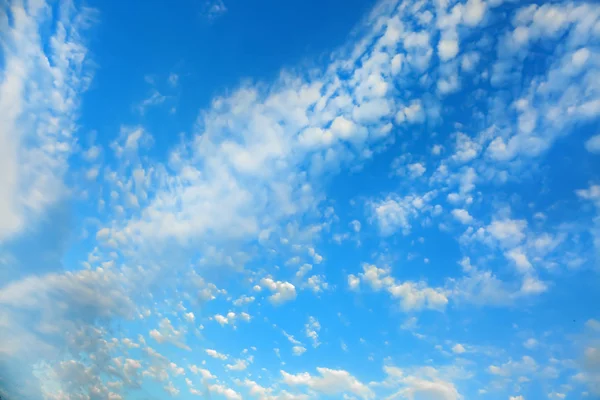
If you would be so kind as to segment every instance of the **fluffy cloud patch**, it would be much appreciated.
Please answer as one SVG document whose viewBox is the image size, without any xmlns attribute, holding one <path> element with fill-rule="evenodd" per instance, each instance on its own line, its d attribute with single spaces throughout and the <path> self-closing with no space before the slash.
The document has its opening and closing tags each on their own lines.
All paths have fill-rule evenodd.
<svg viewBox="0 0 600 400">
<path fill-rule="evenodd" d="M 306 386 L 315 391 L 322 394 L 331 396 L 336 395 L 341 395 L 345 393 L 354 395 L 362 399 L 372 399 L 376 397 L 369 387 L 358 380 L 345 370 L 339 370 L 317 367 L 318 376 L 313 376 L 306 372 L 297 374 L 290 374 L 284 371 L 281 371 L 282 378 L 284 383 L 290 386 Z"/>
</svg>

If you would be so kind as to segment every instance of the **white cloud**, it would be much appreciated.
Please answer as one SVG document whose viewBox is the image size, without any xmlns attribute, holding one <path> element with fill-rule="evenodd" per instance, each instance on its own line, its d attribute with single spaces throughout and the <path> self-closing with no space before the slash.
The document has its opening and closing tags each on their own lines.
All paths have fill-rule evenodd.
<svg viewBox="0 0 600 400">
<path fill-rule="evenodd" d="M 312 270 L 312 268 L 313 268 L 311 264 L 303 264 L 298 270 L 296 273 L 296 277 L 299 278 L 301 278 L 305 276 L 308 272 Z"/>
<path fill-rule="evenodd" d="M 378 291 L 383 290 L 387 291 L 392 299 L 398 299 L 402 308 L 406 311 L 416 311 L 424 309 L 428 309 L 443 310 L 448 303 L 448 299 L 442 289 L 436 289 L 428 287 L 424 282 L 412 282 L 410 281 L 400 282 L 389 275 L 389 270 L 376 267 L 375 265 L 364 264 L 363 267 L 363 273 L 359 274 L 361 281 L 370 286 L 373 290 Z"/>
<path fill-rule="evenodd" d="M 153 139 L 141 126 L 121 126 L 120 131 L 119 138 L 111 143 L 111 147 L 114 151 L 117 157 L 129 157 L 136 156 L 140 147 L 147 147 L 152 143 Z"/>
<path fill-rule="evenodd" d="M 227 364 L 225 368 L 231 371 L 241 371 L 245 370 L 248 366 L 248 361 L 240 359 L 238 359 L 232 364 Z"/>
<path fill-rule="evenodd" d="M 91 146 L 90 148 L 83 153 L 83 157 L 86 161 L 91 162 L 96 161 L 100 155 L 101 152 L 100 147 L 96 146 Z"/>
<path fill-rule="evenodd" d="M 302 345 L 302 343 L 294 338 L 294 336 L 287 333 L 288 332 L 283 331 L 284 337 L 285 335 L 289 342 L 296 345 Z"/>
<path fill-rule="evenodd" d="M 438 45 L 438 55 L 442 61 L 447 61 L 455 58 L 458 53 L 459 49 L 458 41 L 455 39 L 441 39 Z"/>
<path fill-rule="evenodd" d="M 217 383 L 209 385 L 208 384 L 208 389 L 212 392 L 224 397 L 228 400 L 241 400 L 243 399 L 241 395 L 232 389 L 225 386 L 221 384 L 215 384 Z"/>
<path fill-rule="evenodd" d="M 593 319 L 589 319 L 585 324 L 587 328 L 595 332 L 596 332 L 600 333 L 600 321 Z"/>
<path fill-rule="evenodd" d="M 164 103 L 167 99 L 167 97 L 163 95 L 155 89 L 153 89 L 150 95 L 146 98 L 136 107 L 139 113 L 143 115 L 149 107 L 160 105 Z"/>
<path fill-rule="evenodd" d="M 537 294 L 543 293 L 547 291 L 548 287 L 546 283 L 533 276 L 526 276 L 523 280 L 521 288 L 521 293 L 526 295 Z"/>
<path fill-rule="evenodd" d="M 458 162 L 463 163 L 469 162 L 478 156 L 481 149 L 481 146 L 470 138 L 469 136 L 459 131 L 456 136 L 456 149 L 455 153 L 452 157 L 452 159 Z"/>
<path fill-rule="evenodd" d="M 321 326 L 318 320 L 311 315 L 307 324 L 305 324 L 305 331 L 307 338 L 311 339 L 312 343 L 315 348 L 320 345 L 318 334 L 321 328 Z"/>
<path fill-rule="evenodd" d="M 473 218 L 466 209 L 455 209 L 453 211 L 452 209 L 452 214 L 456 220 L 457 220 L 463 224 L 470 224 L 473 220 Z"/>
<path fill-rule="evenodd" d="M 206 3 L 206 15 L 209 20 L 213 20 L 221 16 L 227 12 L 227 8 L 223 0 L 211 0 Z"/>
<path fill-rule="evenodd" d="M 184 317 L 187 322 L 193 323 L 195 320 L 195 316 L 193 312 L 189 312 L 184 314 Z"/>
<path fill-rule="evenodd" d="M 411 177 L 414 178 L 422 176 L 426 171 L 426 169 L 423 165 L 422 163 L 414 163 L 408 165 L 407 168 Z"/>
<path fill-rule="evenodd" d="M 416 195 L 408 195 L 404 197 L 400 197 L 392 195 L 383 200 L 377 201 L 373 201 L 368 204 L 375 219 L 378 223 L 380 231 L 384 235 L 390 235 L 399 230 L 404 234 L 410 233 L 412 226 L 412 220 L 422 213 L 431 209 L 431 206 L 428 204 L 435 195 L 433 191 L 422 196 Z"/>
<path fill-rule="evenodd" d="M 222 315 L 218 314 L 213 318 L 222 326 L 223 326 L 229 323 L 228 319 Z"/>
<path fill-rule="evenodd" d="M 293 375 L 281 370 L 284 383 L 290 386 L 306 386 L 318 393 L 330 396 L 341 395 L 345 393 L 350 393 L 362 399 L 374 399 L 375 396 L 372 390 L 366 385 L 362 383 L 345 370 L 339 370 L 317 367 L 317 370 L 320 376 L 313 376 L 306 372 Z"/>
<path fill-rule="evenodd" d="M 514 248 L 504 254 L 508 259 L 512 260 L 520 273 L 526 273 L 532 269 L 532 265 L 528 259 L 526 255 L 521 248 Z"/>
<path fill-rule="evenodd" d="M 440 92 L 452 91 L 459 79 L 433 68 L 425 72 L 431 52 L 430 40 L 439 36 L 429 24 L 442 21 L 437 10 L 411 10 L 406 28 L 421 24 L 428 26 L 421 32 L 405 32 L 405 24 L 379 16 L 381 10 L 394 9 L 386 3 L 377 8 L 369 28 L 377 43 L 372 51 L 369 36 L 355 47 L 356 56 L 336 56 L 327 72 L 310 79 L 287 72 L 274 85 L 254 86 L 248 84 L 226 96 L 215 98 L 211 106 L 201 113 L 195 131 L 167 154 L 168 163 L 151 162 L 139 181 L 151 189 L 141 194 L 120 167 L 108 192 L 116 195 L 105 203 L 111 213 L 111 201 L 128 202 L 138 208 L 124 220 L 125 211 L 120 203 L 120 216 L 109 215 L 107 227 L 100 225 L 95 239 L 111 245 L 111 261 L 95 260 L 105 266 L 103 270 L 43 276 L 1 288 L 0 302 L 16 308 L 32 306 L 42 318 L 41 325 L 66 323 L 66 311 L 102 320 L 116 315 L 125 317 L 133 307 L 121 288 L 130 284 L 119 274 L 128 272 L 135 291 L 147 294 L 142 264 L 156 265 L 155 283 L 170 282 L 167 268 L 160 269 L 163 247 L 178 261 L 181 247 L 212 256 L 200 263 L 200 268 L 225 265 L 243 269 L 251 256 L 236 257 L 238 244 L 254 243 L 259 233 L 270 232 L 265 243 L 298 220 L 309 220 L 319 213 L 324 193 L 320 176 L 354 166 L 355 158 L 370 157 L 385 149 L 387 142 L 371 146 L 384 133 L 390 142 L 398 137 L 390 134 L 393 115 L 396 123 L 429 123 L 414 130 L 415 138 L 421 129 L 431 131 L 446 105 L 421 95 L 416 87 L 431 88 L 435 96 L 435 78 Z M 539 86 L 524 84 L 523 98 L 531 99 L 512 108 L 496 98 L 490 98 L 485 118 L 498 129 L 482 131 L 472 138 L 464 134 L 456 135 L 456 152 L 444 161 L 449 183 L 460 188 L 442 187 L 439 192 L 458 205 L 473 202 L 475 181 L 486 182 L 511 174 L 526 164 L 522 157 L 538 155 L 551 144 L 554 130 L 568 134 L 570 122 L 594 118 L 599 110 L 594 87 L 584 91 L 575 82 L 594 82 L 585 70 L 596 57 L 594 46 L 583 47 L 581 40 L 571 36 L 559 47 L 555 74 L 539 74 Z M 368 287 L 386 293 L 406 311 L 443 308 L 452 296 L 479 304 L 506 304 L 525 295 L 544 292 L 550 286 L 535 276 L 529 258 L 538 265 L 528 240 L 525 244 L 526 221 L 499 219 L 480 229 L 486 239 L 495 238 L 505 247 L 501 250 L 522 272 L 518 282 L 502 283 L 491 273 L 471 266 L 464 277 L 450 280 L 444 288 L 430 288 L 425 282 L 399 281 L 388 268 L 364 267 L 362 274 L 348 276 L 349 288 Z M 62 179 L 64 162 L 42 164 L 34 174 L 43 181 L 47 173 L 57 179 L 48 183 L 49 194 L 33 185 L 30 193 L 44 193 L 44 199 L 20 195 L 11 173 L 13 144 L 7 140 L 7 182 L 0 180 L 0 186 L 12 192 L 0 197 L 0 241 L 28 226 L 30 208 L 43 210 L 53 203 L 53 185 Z M 399 231 L 408 235 L 416 224 L 427 226 L 442 207 L 431 204 L 437 190 L 423 195 L 401 193 L 368 203 L 372 218 L 385 236 Z M 568 25 L 590 13 L 577 7 L 561 13 L 545 6 L 534 7 L 530 17 L 515 15 L 516 34 L 510 37 L 522 48 L 543 35 L 561 36 Z M 364 385 L 346 371 L 320 369 L 318 378 L 306 373 L 283 377 L 312 391 L 339 397 L 346 392 L 364 398 L 375 398 L 375 385 Z M 431 371 L 418 373 L 394 371 L 402 398 L 459 399 L 460 395 L 452 382 Z M 139 153 L 152 139 L 142 127 L 131 127 L 114 142 L 115 153 L 131 159 L 118 166 L 128 170 L 132 163 L 145 163 Z M 483 22 L 489 2 L 470 0 L 453 8 L 448 24 L 458 25 L 455 10 L 469 27 Z M 258 292 L 265 288 L 273 305 L 296 299 L 295 285 L 268 277 L 253 287 Z M 159 313 L 160 326 L 149 334 L 154 340 L 183 344 L 184 329 L 177 329 Z M 464 57 L 445 65 L 472 71 L 477 86 L 487 72 L 476 57 Z M 2 75 L 2 86 L 11 96 L 0 98 L 12 129 L 19 96 L 12 96 L 8 73 Z M 437 45 L 441 59 L 454 60 L 461 46 L 450 34 Z M 519 121 L 513 135 L 502 130 L 511 124 L 496 120 L 494 106 Z M 215 299 L 216 289 L 209 288 L 187 293 L 186 302 Z M 212 393 L 232 399 L 243 397 L 220 382 L 207 386 Z M 230 325 L 237 319 L 250 320 L 250 314 L 232 312 L 214 317 L 217 322 Z M 325 275 L 312 275 L 305 284 L 317 293 L 326 288 Z M 16 327 L 10 326 L 9 336 L 21 338 L 23 343 L 34 343 L 19 328 L 20 321 L 15 317 Z M 463 223 L 472 223 L 472 216 L 465 210 L 452 210 L 452 215 Z M 422 163 L 412 163 L 408 168 L 413 176 L 422 176 L 426 170 Z M 592 188 L 576 193 L 599 204 Z M 318 344 L 317 329 L 311 323 L 305 334 Z M 178 311 L 176 315 L 194 323 L 194 314 Z M 152 263 L 144 262 L 145 248 L 152 249 Z M 563 99 L 548 108 L 543 101 L 554 97 Z M 228 357 L 209 349 L 207 355 L 223 360 Z M 157 91 L 148 105 L 165 101 Z M 136 371 L 136 360 L 127 359 L 123 365 Z M 242 297 L 232 303 L 241 307 L 252 302 Z M 59 74 L 48 74 L 48 82 L 61 82 Z M 307 351 L 299 341 L 291 351 L 295 353 Z M 48 63 L 54 66 L 65 58 L 47 57 Z M 323 258 L 313 250 L 310 255 L 317 265 Z M 263 394 L 270 391 L 255 383 L 252 388 Z M 403 238 L 393 238 L 381 246 L 395 245 Z M 295 276 L 302 279 L 310 268 L 300 269 Z M 169 382 L 164 388 L 173 394 L 178 390 Z M 456 172 L 452 168 L 462 163 L 473 163 Z M 396 45 L 403 46 L 408 52 L 396 55 Z M 511 48 L 499 48 L 496 54 L 507 55 Z M 504 365 L 489 369 L 504 375 Z M 226 10 L 222 2 L 217 2 L 216 13 Z M 79 55 L 85 48 L 66 46 Z M 236 361 L 225 368 L 244 369 Z M 276 256 L 279 248 L 263 245 Z M 63 152 L 67 140 L 52 151 Z M 131 252 L 136 254 L 135 263 L 128 265 Z M 596 354 L 593 349 L 586 353 L 593 362 Z M 329 232 L 330 226 L 324 223 L 317 228 Z M 31 18 L 32 32 L 41 32 Z M 11 66 L 12 55 L 7 52 L 6 65 Z M 257 275 L 250 275 L 249 285 L 256 283 Z M 10 22 L 18 28 L 21 15 Z M 487 145 L 487 157 L 477 158 Z M 43 49 L 56 43 L 45 39 Z M 25 205 L 14 205 L 23 198 L 30 202 Z M 318 240 L 319 229 L 308 234 Z M 43 120 L 36 128 L 52 125 Z M 420 71 L 418 80 L 409 74 Z M 476 48 L 487 47 L 483 39 Z M 350 225 L 359 233 L 359 223 Z M 434 153 L 442 154 L 441 144 Z M 406 124 L 397 130 L 409 130 Z"/>
<path fill-rule="evenodd" d="M 528 338 L 523 344 L 524 347 L 530 350 L 531 350 L 535 349 L 538 345 L 539 344 L 537 340 L 533 338 Z"/>
<path fill-rule="evenodd" d="M 294 300 L 296 297 L 296 293 L 295 286 L 289 282 L 275 281 L 271 278 L 263 278 L 260 283 L 261 283 L 262 287 L 269 289 L 273 294 L 269 298 L 270 302 L 275 305 L 280 305 L 286 302 Z"/>
<path fill-rule="evenodd" d="M 16 3 L 7 8 L 2 23 L 2 71 L 0 78 L 0 171 L 0 240 L 4 241 L 19 233 L 26 227 L 35 227 L 39 218 L 51 207 L 61 201 L 67 192 L 62 179 L 67 170 L 69 158 L 75 147 L 76 119 L 80 102 L 80 96 L 88 87 L 93 75 L 87 49 L 82 41 L 84 29 L 92 23 L 93 9 L 79 10 L 66 5 L 45 9 L 43 4 L 26 4 Z M 42 27 L 46 36 L 39 35 Z"/>
<path fill-rule="evenodd" d="M 435 144 L 431 149 L 431 154 L 436 156 L 439 155 L 443 152 L 444 148 L 443 146 L 439 144 Z"/>
<path fill-rule="evenodd" d="M 227 355 L 220 353 L 217 351 L 213 349 L 206 349 L 205 351 L 207 355 L 211 356 L 210 357 L 222 360 L 226 360 L 228 357 Z"/>
<path fill-rule="evenodd" d="M 251 317 L 248 313 L 244 312 L 238 313 L 232 312 L 234 311 L 229 311 L 226 316 L 219 314 L 217 314 L 212 318 L 222 326 L 229 325 L 233 326 L 235 330 L 236 321 L 240 319 L 246 322 L 250 321 Z"/>
<path fill-rule="evenodd" d="M 201 375 L 203 379 L 216 379 L 216 376 L 212 374 L 209 370 L 203 368 L 199 368 L 199 367 L 195 365 L 191 365 L 189 368 L 192 373 Z"/>
<path fill-rule="evenodd" d="M 415 100 L 410 103 L 410 105 L 401 107 L 395 117 L 396 123 L 401 123 L 405 121 L 414 124 L 423 122 L 425 119 L 425 113 L 422 104 L 420 100 Z"/>
<path fill-rule="evenodd" d="M 463 14 L 463 20 L 465 24 L 469 26 L 473 26 L 478 25 L 482 21 L 484 17 L 486 12 L 487 6 L 486 2 L 479 0 L 468 0 L 465 6 Z"/>
<path fill-rule="evenodd" d="M 293 355 L 298 356 L 299 356 L 306 352 L 306 348 L 302 346 L 298 345 L 294 346 L 293 345 L 292 351 Z"/>
<path fill-rule="evenodd" d="M 315 293 L 320 293 L 328 289 L 330 285 L 326 281 L 324 276 L 322 275 L 313 275 L 307 279 L 305 286 L 311 290 Z"/>
<path fill-rule="evenodd" d="M 371 100 L 368 100 L 354 107 L 352 115 L 354 120 L 363 124 L 372 124 L 377 122 L 383 118 L 388 116 L 392 113 L 392 109 L 388 100 L 384 99 L 375 99 Z"/>
<path fill-rule="evenodd" d="M 253 296 L 242 295 L 240 298 L 236 299 L 233 303 L 234 305 L 240 307 L 251 303 L 255 301 L 255 297 Z"/>
<path fill-rule="evenodd" d="M 488 366 L 488 372 L 493 375 L 507 377 L 519 375 L 531 376 L 538 368 L 537 364 L 533 358 L 529 356 L 523 356 L 520 360 L 514 361 L 511 360 L 499 366 L 493 365 Z"/>
<path fill-rule="evenodd" d="M 588 139 L 585 143 L 585 147 L 587 151 L 591 153 L 600 154 L 600 135 L 595 135 Z"/>
<path fill-rule="evenodd" d="M 170 343 L 180 348 L 187 350 L 192 350 L 185 343 L 185 337 L 186 331 L 183 329 L 175 329 L 171 322 L 168 318 L 163 318 L 159 323 L 159 329 L 154 329 L 149 332 L 150 337 L 151 337 L 159 343 Z"/>
<path fill-rule="evenodd" d="M 452 349 L 453 353 L 458 354 L 462 354 L 466 352 L 466 350 L 462 344 L 458 343 L 452 347 Z"/>
<path fill-rule="evenodd" d="M 527 227 L 527 221 L 523 220 L 514 220 L 509 218 L 501 220 L 493 220 L 487 228 L 488 232 L 504 246 L 511 247 L 522 242 L 525 237 L 525 233 L 524 232 Z"/>
<path fill-rule="evenodd" d="M 441 400 L 459 400 L 463 398 L 453 383 L 442 377 L 439 371 L 432 367 L 427 367 L 419 368 L 413 371 L 409 370 L 404 370 L 398 367 L 385 365 L 384 368 L 387 377 L 385 382 L 389 385 L 402 386 L 391 398 L 404 398 L 412 400 L 422 399 Z"/>
</svg>

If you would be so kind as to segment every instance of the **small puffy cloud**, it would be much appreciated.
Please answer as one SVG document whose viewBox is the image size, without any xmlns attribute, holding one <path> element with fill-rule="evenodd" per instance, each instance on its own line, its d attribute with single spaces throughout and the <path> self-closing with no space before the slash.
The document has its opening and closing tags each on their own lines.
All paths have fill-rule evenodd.
<svg viewBox="0 0 600 400">
<path fill-rule="evenodd" d="M 600 154 L 600 134 L 593 136 L 585 142 L 585 147 L 588 152 L 596 154 Z"/>
<path fill-rule="evenodd" d="M 228 400 L 241 400 L 243 399 L 241 395 L 232 389 L 225 386 L 221 384 L 212 384 L 207 386 L 210 392 L 217 394 L 223 397 Z"/>
<path fill-rule="evenodd" d="M 525 295 L 534 295 L 543 293 L 547 291 L 548 287 L 546 283 L 533 276 L 526 276 L 523 281 L 520 292 Z"/>
<path fill-rule="evenodd" d="M 406 121 L 406 122 L 414 124 L 423 122 L 425 119 L 425 113 L 423 109 L 422 104 L 420 100 L 415 100 L 410 103 L 410 105 L 401 107 L 395 117 L 396 123 L 400 124 Z"/>
<path fill-rule="evenodd" d="M 235 325 L 236 321 L 240 319 L 246 322 L 250 322 L 251 316 L 245 312 L 238 313 L 232 312 L 234 311 L 229 311 L 226 316 L 218 314 L 213 317 L 215 321 L 219 323 L 221 326 L 228 325 L 232 325 L 235 330 Z"/>
<path fill-rule="evenodd" d="M 443 152 L 444 148 L 443 146 L 439 144 L 436 144 L 432 146 L 431 150 L 431 154 L 436 156 L 441 154 Z"/>
<path fill-rule="evenodd" d="M 412 220 L 420 214 L 432 208 L 429 204 L 435 193 L 430 192 L 421 196 L 417 195 L 409 195 L 402 197 L 393 195 L 381 200 L 368 203 L 370 207 L 373 218 L 377 221 L 381 233 L 386 236 L 399 231 L 406 235 L 412 230 Z"/>
<path fill-rule="evenodd" d="M 578 190 L 576 192 L 577 196 L 583 199 L 592 201 L 600 207 L 600 185 L 591 185 L 588 189 L 584 189 Z"/>
<path fill-rule="evenodd" d="M 537 340 L 533 338 L 528 338 L 523 344 L 524 347 L 530 350 L 531 350 L 535 349 L 538 345 L 538 341 Z"/>
<path fill-rule="evenodd" d="M 178 330 L 174 328 L 171 322 L 168 318 L 163 318 L 159 323 L 159 329 L 154 329 L 149 332 L 150 337 L 151 337 L 159 343 L 171 343 L 178 347 L 186 350 L 190 350 L 189 346 L 187 346 L 184 342 L 186 332 L 182 329 Z"/>
<path fill-rule="evenodd" d="M 360 279 L 356 276 L 352 274 L 348 275 L 348 285 L 351 290 L 355 290 L 358 289 L 360 283 Z"/>
<path fill-rule="evenodd" d="M 415 311 L 425 309 L 443 310 L 449 302 L 444 290 L 429 287 L 423 282 L 414 282 L 410 281 L 400 282 L 388 274 L 391 272 L 387 269 L 379 268 L 377 266 L 365 264 L 363 267 L 363 273 L 359 274 L 361 281 L 369 286 L 376 291 L 387 291 L 391 298 L 399 301 L 401 307 L 406 311 Z"/>
<path fill-rule="evenodd" d="M 191 312 L 184 314 L 184 316 L 185 320 L 191 323 L 193 323 L 195 320 L 195 316 L 193 312 Z"/>
<path fill-rule="evenodd" d="M 86 161 L 91 162 L 95 161 L 99 156 L 101 152 L 101 148 L 97 146 L 91 146 L 89 149 L 83 152 L 83 157 Z"/>
<path fill-rule="evenodd" d="M 248 361 L 240 359 L 237 359 L 235 363 L 226 365 L 226 369 L 230 370 L 231 371 L 241 371 L 245 370 L 248 366 Z"/>
<path fill-rule="evenodd" d="M 296 297 L 296 290 L 294 285 L 288 282 L 279 281 L 275 281 L 271 278 L 263 278 L 261 281 L 261 286 L 270 290 L 273 294 L 269 297 L 269 301 L 274 305 L 280 305 L 286 302 L 294 300 Z"/>
<path fill-rule="evenodd" d="M 229 323 L 229 322 L 228 318 L 222 315 L 218 314 L 214 316 L 215 321 L 216 321 L 222 326 L 223 326 Z"/>
<path fill-rule="evenodd" d="M 328 289 L 329 287 L 329 283 L 325 281 L 325 277 L 322 275 L 313 275 L 307 279 L 305 286 L 311 290 L 315 293 L 320 293 Z"/>
<path fill-rule="evenodd" d="M 253 296 L 242 295 L 240 298 L 237 299 L 232 303 L 236 306 L 241 307 L 241 306 L 249 304 L 255 301 L 255 297 Z"/>
<path fill-rule="evenodd" d="M 479 24 L 483 19 L 485 15 L 487 9 L 487 5 L 485 1 L 481 0 L 468 0 L 464 8 L 463 15 L 462 15 L 464 23 L 469 26 L 475 26 Z"/>
<path fill-rule="evenodd" d="M 455 152 L 452 157 L 452 159 L 460 163 L 465 163 L 472 160 L 478 156 L 481 150 L 481 146 L 470 138 L 469 136 L 459 131 L 456 136 L 456 148 Z"/>
<path fill-rule="evenodd" d="M 457 39 L 441 39 L 438 45 L 438 55 L 442 61 L 447 61 L 455 58 L 459 51 L 459 45 Z"/>
<path fill-rule="evenodd" d="M 312 270 L 312 268 L 313 268 L 311 264 L 303 264 L 298 270 L 296 273 L 296 277 L 299 278 L 301 278 L 305 276 L 308 272 Z"/>
<path fill-rule="evenodd" d="M 220 353 L 217 351 L 213 349 L 206 349 L 205 351 L 207 355 L 213 358 L 222 360 L 226 360 L 228 357 L 227 355 Z"/>
<path fill-rule="evenodd" d="M 331 133 L 335 136 L 345 140 L 349 140 L 353 138 L 355 134 L 359 133 L 359 127 L 352 121 L 342 116 L 338 116 L 332 121 L 330 128 Z"/>
<path fill-rule="evenodd" d="M 216 376 L 212 374 L 209 370 L 203 368 L 199 368 L 199 367 L 193 364 L 189 366 L 190 371 L 194 374 L 199 375 L 201 375 L 203 379 L 216 379 Z"/>
<path fill-rule="evenodd" d="M 426 168 L 424 167 L 422 163 L 412 163 L 414 164 L 409 164 L 407 167 L 409 174 L 412 178 L 420 177 L 421 176 L 426 172 Z"/>
<path fill-rule="evenodd" d="M 585 327 L 595 332 L 600 333 L 600 321 L 593 319 L 590 319 L 586 322 Z"/>
<path fill-rule="evenodd" d="M 389 398 L 415 399 L 442 400 L 459 400 L 463 398 L 453 383 L 441 377 L 439 371 L 432 367 L 424 367 L 413 370 L 405 370 L 394 366 L 386 365 L 383 370 L 387 375 L 385 382 L 388 386 L 395 385 L 401 388 L 393 395 Z"/>
<path fill-rule="evenodd" d="M 290 386 L 306 386 L 318 393 L 329 396 L 335 396 L 339 397 L 345 393 L 354 395 L 361 399 L 374 399 L 375 395 L 369 387 L 361 382 L 345 370 L 339 370 L 317 367 L 317 370 L 320 376 L 313 376 L 307 372 L 296 374 L 290 374 L 284 371 L 281 371 L 282 378 L 284 383 Z"/>
<path fill-rule="evenodd" d="M 527 221 L 523 220 L 504 219 L 502 220 L 495 220 L 487 227 L 487 231 L 502 244 L 508 247 L 515 245 L 523 241 L 525 237 L 525 230 L 527 227 Z"/>
<path fill-rule="evenodd" d="M 523 250 L 524 249 L 518 248 L 514 248 L 509 251 L 505 254 L 508 259 L 512 260 L 519 272 L 524 273 L 529 271 L 533 268 L 531 264 Z"/>
<path fill-rule="evenodd" d="M 317 253 L 313 247 L 309 247 L 308 250 L 308 254 L 312 257 L 315 264 L 319 264 L 323 261 L 323 257 L 319 254 Z"/>
<path fill-rule="evenodd" d="M 353 113 L 352 115 L 354 120 L 362 124 L 370 124 L 375 123 L 385 117 L 391 115 L 392 109 L 387 99 L 379 98 L 370 100 L 366 101 L 354 107 Z"/>
<path fill-rule="evenodd" d="M 325 130 L 321 128 L 317 127 L 308 127 L 300 133 L 298 140 L 301 146 L 309 148 L 315 148 L 326 147 L 332 144 L 334 137 L 330 130 Z"/>
<path fill-rule="evenodd" d="M 453 353 L 458 354 L 462 354 L 466 352 L 466 350 L 462 344 L 458 343 L 452 347 L 452 349 Z"/>
<path fill-rule="evenodd" d="M 473 220 L 473 218 L 466 209 L 455 209 L 451 211 L 454 218 L 463 224 L 470 224 Z"/>
<path fill-rule="evenodd" d="M 91 181 L 96 180 L 99 175 L 99 167 L 95 166 L 87 170 L 85 174 L 86 179 Z"/>
<path fill-rule="evenodd" d="M 293 346 L 292 351 L 293 355 L 298 356 L 302 355 L 305 351 L 306 353 L 306 348 L 300 345 L 295 345 L 297 346 Z"/>
<path fill-rule="evenodd" d="M 108 228 L 102 228 L 96 232 L 96 240 L 100 241 L 104 241 L 109 238 L 110 234 L 110 229 Z"/>
</svg>

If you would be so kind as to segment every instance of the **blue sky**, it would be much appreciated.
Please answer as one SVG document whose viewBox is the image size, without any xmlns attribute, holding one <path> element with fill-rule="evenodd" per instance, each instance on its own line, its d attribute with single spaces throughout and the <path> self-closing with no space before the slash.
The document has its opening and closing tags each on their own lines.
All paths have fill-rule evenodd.
<svg viewBox="0 0 600 400">
<path fill-rule="evenodd" d="M 504 0 L 366 1 L 182 1 L 177 3 L 132 1 L 46 2 L 9 0 L 0 13 L 0 392 L 9 399 L 393 399 L 426 400 L 491 399 L 511 400 L 599 398 L 600 391 L 600 5 L 582 1 L 532 2 Z"/>
</svg>

